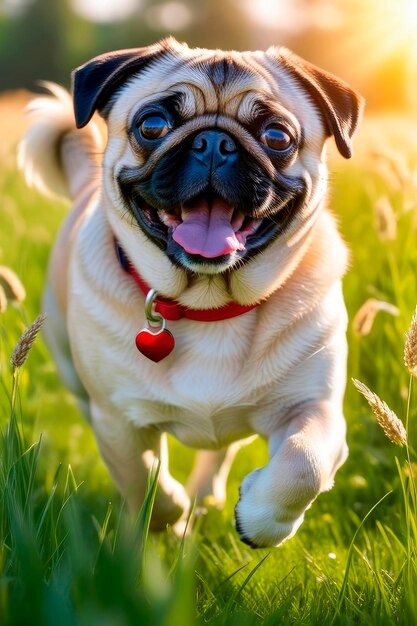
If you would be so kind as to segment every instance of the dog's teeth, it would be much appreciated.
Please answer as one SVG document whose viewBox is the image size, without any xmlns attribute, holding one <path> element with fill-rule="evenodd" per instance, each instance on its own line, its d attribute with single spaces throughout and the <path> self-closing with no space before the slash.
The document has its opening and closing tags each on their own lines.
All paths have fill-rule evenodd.
<svg viewBox="0 0 417 626">
<path fill-rule="evenodd" d="M 158 216 L 162 223 L 163 222 L 165 225 L 169 225 L 170 217 L 166 212 L 162 210 L 158 210 Z"/>
<path fill-rule="evenodd" d="M 164 211 L 160 211 L 159 210 L 158 215 L 160 219 L 164 224 L 169 225 L 170 219 L 171 221 L 171 216 L 170 216 L 166 213 Z"/>
<path fill-rule="evenodd" d="M 174 229 L 177 227 L 180 222 L 180 219 L 176 216 L 178 215 L 172 215 L 163 210 L 158 210 L 158 216 L 161 222 L 165 224 L 168 228 Z"/>
</svg>

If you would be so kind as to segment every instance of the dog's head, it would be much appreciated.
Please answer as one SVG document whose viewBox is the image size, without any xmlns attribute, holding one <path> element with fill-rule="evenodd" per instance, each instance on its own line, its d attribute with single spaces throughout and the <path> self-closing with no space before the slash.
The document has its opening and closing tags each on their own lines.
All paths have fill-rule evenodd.
<svg viewBox="0 0 417 626">
<path fill-rule="evenodd" d="M 347 84 L 282 48 L 272 48 L 265 52 L 228 52 L 193 49 L 169 39 L 149 47 L 104 54 L 89 61 L 74 72 L 73 83 L 76 120 L 79 127 L 86 125 L 96 110 L 107 120 L 109 137 L 104 164 L 104 190 L 110 197 L 119 219 L 138 229 L 176 265 L 196 273 L 219 273 L 239 266 L 290 233 L 312 223 L 323 193 L 326 178 L 322 155 L 325 139 L 332 135 L 341 154 L 348 159 L 351 154 L 351 138 L 361 114 L 361 99 Z"/>
</svg>

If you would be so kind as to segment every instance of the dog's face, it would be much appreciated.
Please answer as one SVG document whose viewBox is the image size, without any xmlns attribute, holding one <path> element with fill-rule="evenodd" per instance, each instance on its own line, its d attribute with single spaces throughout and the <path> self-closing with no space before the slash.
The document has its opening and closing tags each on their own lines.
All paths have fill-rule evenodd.
<svg viewBox="0 0 417 626">
<path fill-rule="evenodd" d="M 271 49 L 266 52 L 228 52 L 191 49 L 171 39 L 150 47 L 113 53 L 93 59 L 74 72 L 74 97 L 77 126 L 85 126 L 96 109 L 107 119 L 109 137 L 104 164 L 104 187 L 117 213 L 117 218 L 138 229 L 176 265 L 196 273 L 218 273 L 238 267 L 271 245 L 279 245 L 280 240 L 312 223 L 323 193 L 325 175 L 322 154 L 325 139 L 332 134 L 343 157 L 350 157 L 350 139 L 357 124 L 361 108 L 360 98 L 345 83 L 309 64 L 284 49 Z"/>
</svg>

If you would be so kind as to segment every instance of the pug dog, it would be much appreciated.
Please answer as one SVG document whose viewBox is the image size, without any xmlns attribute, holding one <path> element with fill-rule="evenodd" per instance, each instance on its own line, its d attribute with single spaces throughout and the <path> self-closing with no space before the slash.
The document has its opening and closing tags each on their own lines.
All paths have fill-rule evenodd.
<svg viewBox="0 0 417 626">
<path fill-rule="evenodd" d="M 74 205 L 59 235 L 51 257 L 44 303 L 49 315 L 46 336 L 60 372 L 92 426 L 101 454 L 116 484 L 132 511 L 137 511 L 143 501 L 149 469 L 160 462 L 159 482 L 152 520 L 152 528 L 162 528 L 188 516 L 191 499 L 212 493 L 219 504 L 226 498 L 225 483 L 233 457 L 246 437 L 257 434 L 267 440 L 270 460 L 264 467 L 254 468 L 242 481 L 235 510 L 235 524 L 241 540 L 253 547 L 277 546 L 295 533 L 316 496 L 332 486 L 335 473 L 347 457 L 342 403 L 345 384 L 347 319 L 341 286 L 348 255 L 326 204 L 325 142 L 331 136 L 343 158 L 351 157 L 351 139 L 361 117 L 362 98 L 343 81 L 281 47 L 252 52 L 193 49 L 170 38 L 147 47 L 117 51 L 95 57 L 73 72 L 73 101 L 61 87 L 50 85 L 52 93 L 31 103 L 32 122 L 20 145 L 19 160 L 29 183 L 44 192 L 70 196 Z M 186 488 L 170 475 L 166 434 L 200 450 Z M 103 152 L 101 129 L 91 119 L 97 111 L 107 124 L 107 142 Z"/>
</svg>

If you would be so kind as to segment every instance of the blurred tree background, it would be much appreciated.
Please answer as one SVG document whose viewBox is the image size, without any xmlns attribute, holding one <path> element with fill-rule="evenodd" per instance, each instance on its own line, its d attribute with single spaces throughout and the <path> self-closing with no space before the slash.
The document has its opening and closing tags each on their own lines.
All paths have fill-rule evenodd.
<svg viewBox="0 0 417 626">
<path fill-rule="evenodd" d="M 38 79 L 49 79 L 68 85 L 71 69 L 97 54 L 108 50 L 146 45 L 169 34 L 194 46 L 246 49 L 265 48 L 271 45 L 284 45 L 313 62 L 345 78 L 366 96 L 369 108 L 395 109 L 417 107 L 417 0 L 116 0 L 0 0 L 0 91 L 24 87 L 33 89 Z"/>
</svg>

